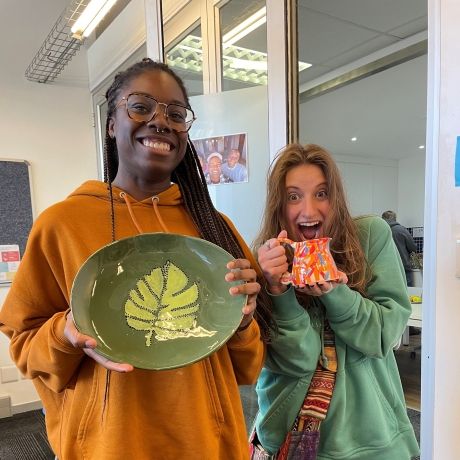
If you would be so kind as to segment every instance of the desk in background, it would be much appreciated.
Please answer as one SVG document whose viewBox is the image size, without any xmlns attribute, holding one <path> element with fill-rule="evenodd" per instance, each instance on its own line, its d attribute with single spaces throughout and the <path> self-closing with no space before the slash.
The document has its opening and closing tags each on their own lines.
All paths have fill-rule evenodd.
<svg viewBox="0 0 460 460">
<path fill-rule="evenodd" d="M 411 303 L 412 308 L 412 312 L 410 316 L 402 338 L 402 345 L 409 345 L 409 327 L 411 326 L 416 327 L 422 329 L 422 320 L 423 302 L 421 303 Z"/>
<path fill-rule="evenodd" d="M 410 316 L 402 338 L 402 345 L 409 345 L 409 327 L 411 326 L 416 327 L 422 329 L 422 320 L 423 302 L 421 303 L 411 303 L 412 311 Z M 422 297 L 422 287 L 409 287 L 408 292 L 409 296 L 416 295 Z"/>
</svg>

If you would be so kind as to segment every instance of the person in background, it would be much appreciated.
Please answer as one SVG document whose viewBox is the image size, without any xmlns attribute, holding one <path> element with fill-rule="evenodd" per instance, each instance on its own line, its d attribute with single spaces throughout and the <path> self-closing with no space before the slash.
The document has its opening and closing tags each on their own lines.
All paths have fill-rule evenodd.
<svg viewBox="0 0 460 460">
<path fill-rule="evenodd" d="M 410 253 L 418 251 L 414 240 L 412 236 L 406 228 L 397 222 L 397 217 L 394 211 L 389 210 L 382 213 L 382 218 L 387 222 L 391 229 L 393 239 L 396 245 L 404 267 L 408 287 L 409 286 L 414 286 L 413 273 L 413 269 L 410 258 Z"/>
<path fill-rule="evenodd" d="M 278 330 L 267 346 L 266 360 L 256 387 L 259 409 L 250 445 L 253 459 L 287 459 L 408 460 L 420 453 L 413 428 L 407 414 L 404 396 L 393 348 L 402 335 L 411 311 L 411 306 L 407 294 L 403 268 L 387 224 L 378 216 L 352 218 L 348 209 L 342 182 L 337 166 L 330 154 L 320 146 L 291 144 L 282 151 L 270 169 L 268 180 L 268 192 L 262 227 L 255 241 L 255 248 L 273 304 L 272 311 Z M 296 288 L 281 283 L 282 275 L 288 270 L 289 264 L 285 248 L 276 237 L 300 241 L 330 236 L 330 247 L 339 271 L 339 279 Z"/>
<path fill-rule="evenodd" d="M 237 149 L 231 149 L 227 156 L 227 160 L 222 165 L 222 172 L 234 182 L 246 182 L 248 179 L 247 169 L 243 164 L 239 163 L 240 157 L 240 151 Z"/>
<path fill-rule="evenodd" d="M 208 156 L 207 161 L 207 172 L 205 177 L 207 184 L 212 184 L 229 183 L 233 181 L 222 172 L 222 155 L 217 152 L 213 152 Z"/>
<path fill-rule="evenodd" d="M 86 181 L 66 199 L 44 211 L 34 223 L 23 259 L 0 313 L 0 328 L 10 339 L 11 356 L 24 376 L 33 380 L 46 412 L 46 426 L 50 444 L 59 460 L 181 459 L 247 460 L 248 456 L 247 437 L 238 384 L 254 384 L 262 365 L 264 353 L 263 335 L 265 324 L 253 320 L 256 304 L 263 310 L 255 260 L 230 220 L 216 211 L 211 201 L 196 152 L 188 136 L 194 117 L 183 82 L 167 65 L 146 58 L 116 75 L 106 94 L 108 109 L 105 142 L 105 181 Z M 95 338 L 84 335 L 76 329 L 69 306 L 72 284 L 78 270 L 91 254 L 111 242 L 144 232 L 166 232 L 203 238 L 227 250 L 235 259 L 228 263 L 226 281 L 243 280 L 242 284 L 229 286 L 231 295 L 245 297 L 241 323 L 235 333 L 221 348 L 202 360 L 178 369 L 158 371 L 138 369 L 127 363 L 114 362 L 98 354 Z"/>
</svg>

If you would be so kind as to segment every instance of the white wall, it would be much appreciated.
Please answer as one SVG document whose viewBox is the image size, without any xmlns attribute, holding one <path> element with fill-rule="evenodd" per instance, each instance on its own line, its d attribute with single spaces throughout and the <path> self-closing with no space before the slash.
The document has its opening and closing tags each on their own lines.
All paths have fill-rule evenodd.
<svg viewBox="0 0 460 460">
<path fill-rule="evenodd" d="M 382 212 L 389 209 L 397 210 L 398 206 L 398 195 L 397 191 L 398 177 L 398 162 L 395 160 L 390 160 L 373 157 L 364 157 L 348 155 L 333 155 L 336 161 L 340 171 L 346 190 L 350 210 L 353 216 L 372 214 L 381 215 Z"/>
<path fill-rule="evenodd" d="M 406 227 L 423 226 L 424 218 L 425 163 L 425 154 L 409 157 L 399 160 L 390 160 L 382 158 L 345 155 L 334 155 L 340 170 L 346 189 L 352 215 L 371 214 L 381 215 L 384 210 L 394 210 L 397 214 L 399 222 Z"/>
<path fill-rule="evenodd" d="M 91 115 L 91 103 L 89 90 L 85 87 L 50 85 L 28 82 L 23 75 L 26 68 L 4 65 L 0 74 L 0 86 L 2 90 L 0 101 L 0 157 L 11 159 L 26 159 L 31 165 L 32 193 L 35 216 L 51 204 L 66 197 L 72 190 L 85 180 L 97 177 L 95 146 Z M 27 380 L 21 380 L 17 373 L 17 381 L 4 383 L 14 371 L 12 362 L 9 356 L 7 337 L 0 333 L 0 396 L 7 395 L 11 397 L 14 412 L 20 412 L 35 407 L 38 398 L 31 382 Z M 0 287 L 0 306 L 9 288 Z"/>
<path fill-rule="evenodd" d="M 422 460 L 447 460 L 459 458 L 460 442 L 458 431 L 460 424 L 460 394 L 458 390 L 460 379 L 460 369 L 456 357 L 458 347 L 457 340 L 460 328 L 460 280 L 454 275 L 459 268 L 460 258 L 456 258 L 456 240 L 460 238 L 460 189 L 454 185 L 454 172 L 456 139 L 460 134 L 460 61 L 458 57 L 460 2 L 456 0 L 429 0 L 429 59 L 427 157 L 427 210 L 425 214 L 425 236 L 426 256 L 424 266 L 424 300 L 422 350 Z"/>
<path fill-rule="evenodd" d="M 420 155 L 399 160 L 398 175 L 398 205 L 397 209 L 398 221 L 403 225 L 407 227 L 423 226 L 424 220 L 424 201 L 425 179 L 425 155 L 422 151 Z"/>
</svg>

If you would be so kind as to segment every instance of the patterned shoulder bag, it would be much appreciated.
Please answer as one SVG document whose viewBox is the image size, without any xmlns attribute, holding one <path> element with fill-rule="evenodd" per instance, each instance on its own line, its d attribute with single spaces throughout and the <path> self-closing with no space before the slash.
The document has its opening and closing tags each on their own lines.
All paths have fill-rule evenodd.
<svg viewBox="0 0 460 460">
<path fill-rule="evenodd" d="M 327 320 L 324 320 L 324 347 L 324 360 L 321 356 L 313 376 L 305 398 L 291 431 L 287 433 L 285 440 L 276 454 L 271 455 L 257 443 L 256 432 L 252 435 L 250 445 L 251 460 L 316 460 L 319 444 L 321 423 L 326 417 L 334 390 L 337 368 L 337 359 L 334 334 Z"/>
</svg>

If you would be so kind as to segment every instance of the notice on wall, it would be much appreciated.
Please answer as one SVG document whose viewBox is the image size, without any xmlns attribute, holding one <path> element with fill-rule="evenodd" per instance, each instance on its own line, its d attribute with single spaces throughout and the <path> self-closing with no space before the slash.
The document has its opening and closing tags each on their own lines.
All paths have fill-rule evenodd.
<svg viewBox="0 0 460 460">
<path fill-rule="evenodd" d="M 11 245 L 0 245 L 0 284 L 7 284 L 11 283 L 18 268 L 20 260 L 20 252 L 18 243 Z"/>
</svg>

